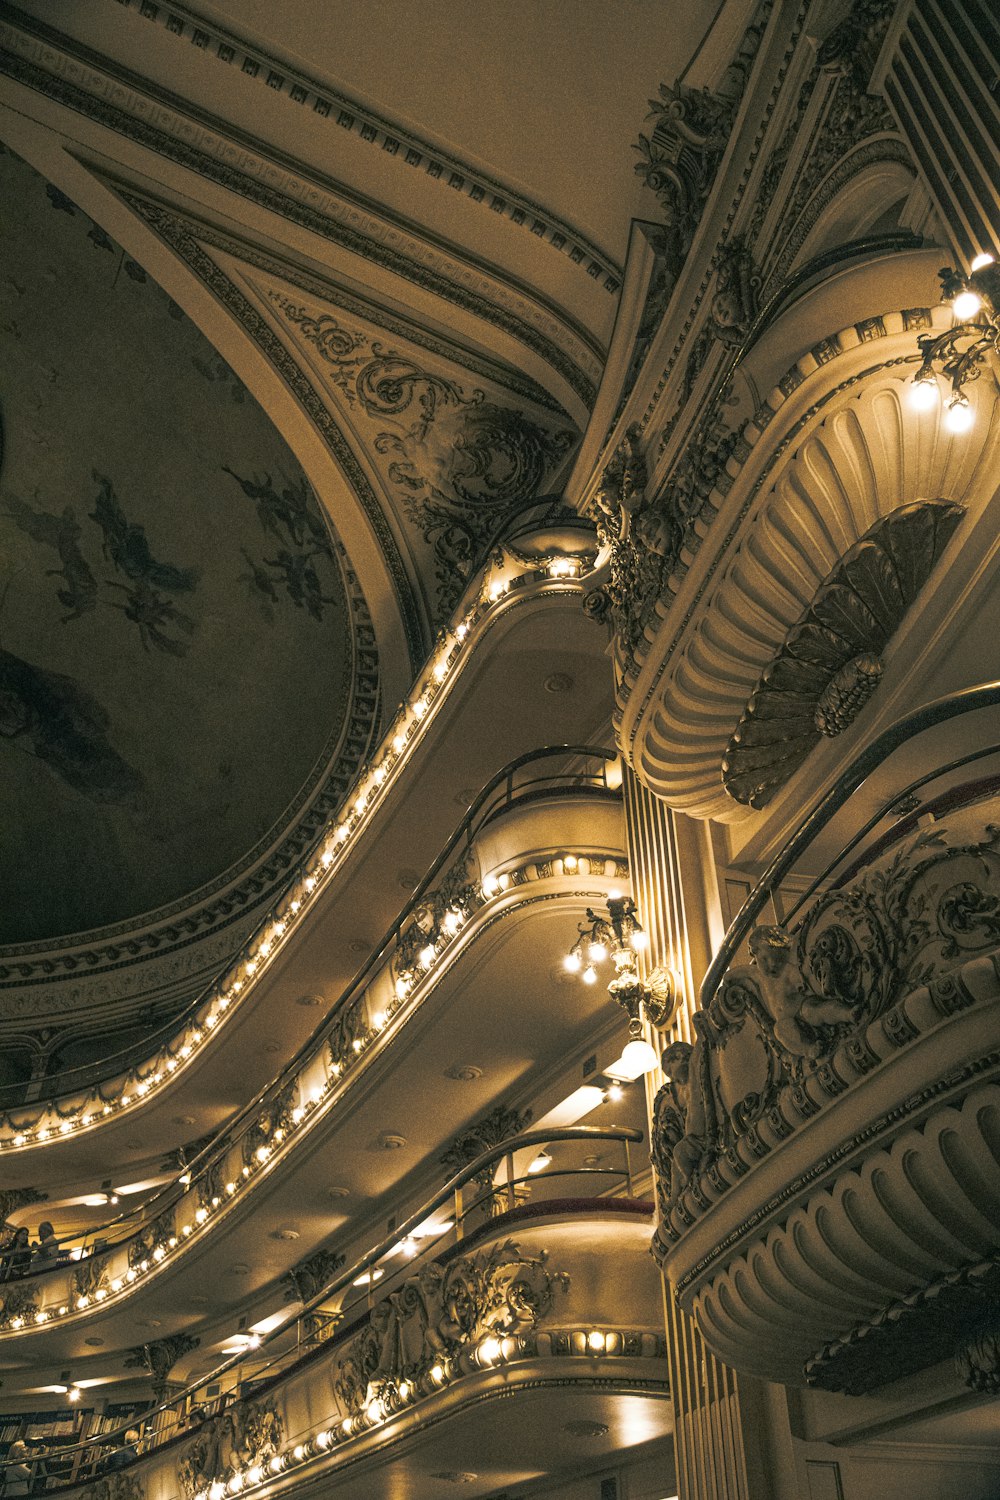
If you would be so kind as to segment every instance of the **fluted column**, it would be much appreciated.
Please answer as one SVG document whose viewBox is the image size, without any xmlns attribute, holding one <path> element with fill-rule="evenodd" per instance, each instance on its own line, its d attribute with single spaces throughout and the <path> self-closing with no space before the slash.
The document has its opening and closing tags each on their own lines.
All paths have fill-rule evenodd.
<svg viewBox="0 0 1000 1500">
<path fill-rule="evenodd" d="M 723 929 L 708 827 L 673 811 L 644 788 L 626 767 L 624 781 L 627 836 L 633 891 L 650 944 L 645 961 L 650 968 L 661 965 L 671 970 L 682 986 L 682 999 L 671 1033 L 671 1039 L 692 1040 L 691 1016 L 696 1004 L 697 985 Z M 749 1479 L 743 1403 L 737 1374 L 708 1352 L 693 1322 L 678 1308 L 664 1282 L 665 1317 L 670 1361 L 679 1500 L 757 1500 Z M 647 1078 L 648 1108 L 662 1078 L 655 1074 Z"/>
</svg>

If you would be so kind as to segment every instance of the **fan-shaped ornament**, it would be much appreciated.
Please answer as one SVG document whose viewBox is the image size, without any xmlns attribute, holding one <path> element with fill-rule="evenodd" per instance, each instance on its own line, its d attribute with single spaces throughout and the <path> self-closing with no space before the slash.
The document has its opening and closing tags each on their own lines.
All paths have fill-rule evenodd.
<svg viewBox="0 0 1000 1500">
<path fill-rule="evenodd" d="M 843 732 L 864 708 L 881 682 L 883 653 L 964 515 L 965 506 L 939 499 L 902 505 L 879 520 L 841 557 L 762 674 L 730 740 L 722 763 L 722 781 L 729 796 L 739 803 L 761 809 L 798 768 L 822 736 L 832 737 Z"/>
</svg>

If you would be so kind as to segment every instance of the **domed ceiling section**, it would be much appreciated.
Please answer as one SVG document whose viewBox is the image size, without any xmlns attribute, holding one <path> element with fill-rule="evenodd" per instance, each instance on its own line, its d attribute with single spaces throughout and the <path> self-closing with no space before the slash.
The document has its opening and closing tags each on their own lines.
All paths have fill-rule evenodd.
<svg viewBox="0 0 1000 1500">
<path fill-rule="evenodd" d="M 300 467 L 266 415 L 196 327 L 137 263 L 67 197 L 8 150 L 0 158 L 3 197 L 19 210 L 0 221 L 0 315 L 11 352 L 0 378 L 3 448 L 0 472 L 0 722 L 5 856 L 0 869 L 0 944 L 54 947 L 72 935 L 110 928 L 118 933 L 186 912 L 185 938 L 231 921 L 260 899 L 310 833 L 309 810 L 344 789 L 371 732 L 375 706 L 374 648 L 356 581 Z M 0 979 L 31 971 L 6 967 Z"/>
</svg>

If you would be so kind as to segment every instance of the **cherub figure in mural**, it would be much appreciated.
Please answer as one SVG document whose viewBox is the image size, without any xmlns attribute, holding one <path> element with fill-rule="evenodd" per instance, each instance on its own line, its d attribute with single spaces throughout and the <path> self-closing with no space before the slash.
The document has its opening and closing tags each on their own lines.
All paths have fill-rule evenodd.
<svg viewBox="0 0 1000 1500">
<path fill-rule="evenodd" d="M 264 558 L 264 563 L 273 570 L 284 586 L 289 597 L 298 608 L 305 608 L 312 617 L 318 621 L 323 620 L 323 606 L 335 602 L 335 596 L 324 595 L 312 558 L 319 555 L 316 551 L 294 554 L 282 549 L 275 559 Z"/>
<path fill-rule="evenodd" d="M 310 506 L 311 492 L 304 476 L 293 482 L 286 482 L 279 494 L 270 474 L 265 472 L 263 478 L 244 479 L 228 466 L 223 464 L 222 470 L 236 480 L 245 495 L 254 502 L 258 517 L 263 530 L 283 544 L 290 543 L 297 547 L 309 544 L 317 551 L 330 552 L 330 542 L 321 518 Z"/>
<path fill-rule="evenodd" d="M 107 586 L 124 591 L 126 597 L 124 603 L 109 601 L 110 607 L 121 610 L 130 621 L 137 625 L 143 649 L 148 653 L 152 647 L 159 651 L 179 657 L 185 655 L 190 646 L 190 641 L 163 633 L 170 627 L 175 627 L 192 636 L 197 626 L 192 618 L 176 608 L 169 599 L 160 594 L 144 579 L 133 586 L 111 582 Z"/>
<path fill-rule="evenodd" d="M 92 476 L 101 487 L 90 517 L 100 528 L 103 534 L 102 549 L 105 557 L 112 562 L 117 570 L 135 583 L 174 593 L 192 591 L 200 578 L 198 570 L 158 561 L 153 558 L 143 525 L 128 521 L 110 480 L 95 469 Z"/>
<path fill-rule="evenodd" d="M 57 599 L 70 612 L 62 617 L 63 624 L 79 618 L 97 606 L 98 583 L 80 549 L 81 528 L 71 506 L 65 506 L 60 516 L 33 507 L 15 495 L 5 495 L 4 500 L 4 513 L 13 520 L 20 530 L 37 543 L 53 548 L 58 554 L 62 567 L 45 570 L 47 577 L 62 578 L 65 586 L 57 590 Z"/>
</svg>

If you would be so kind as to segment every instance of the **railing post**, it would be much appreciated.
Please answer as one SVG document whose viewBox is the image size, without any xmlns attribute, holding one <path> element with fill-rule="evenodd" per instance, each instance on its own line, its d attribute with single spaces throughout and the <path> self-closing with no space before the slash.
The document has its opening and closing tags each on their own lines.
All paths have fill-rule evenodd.
<svg viewBox="0 0 1000 1500">
<path fill-rule="evenodd" d="M 625 1160 L 625 1166 L 626 1188 L 627 1197 L 631 1199 L 634 1195 L 630 1161 L 629 1143 L 627 1138 L 623 1141 Z"/>
<path fill-rule="evenodd" d="M 508 1152 L 505 1159 L 506 1163 L 507 1207 L 509 1213 L 513 1211 L 515 1207 L 514 1174 L 514 1161 L 512 1152 Z"/>
<path fill-rule="evenodd" d="M 455 1237 L 456 1242 L 464 1238 L 463 1203 L 463 1189 L 460 1184 L 454 1191 L 454 1215 Z"/>
</svg>

